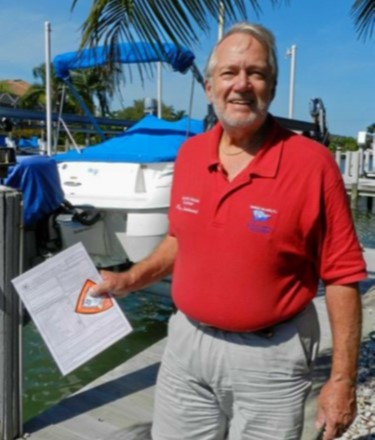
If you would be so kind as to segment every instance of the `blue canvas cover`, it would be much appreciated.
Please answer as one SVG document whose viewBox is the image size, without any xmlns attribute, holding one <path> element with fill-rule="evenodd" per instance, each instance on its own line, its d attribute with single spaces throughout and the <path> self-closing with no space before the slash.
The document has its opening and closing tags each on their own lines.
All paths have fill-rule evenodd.
<svg viewBox="0 0 375 440">
<path fill-rule="evenodd" d="M 163 51 L 158 51 L 153 45 L 143 42 L 136 42 L 132 43 L 117 44 L 114 56 L 114 61 L 122 64 L 143 63 L 161 61 L 170 64 L 174 70 L 183 73 L 192 65 L 195 58 L 194 54 L 189 50 L 183 47 L 177 48 L 173 43 L 167 43 L 163 44 Z M 110 53 L 107 47 L 103 46 L 71 52 L 58 55 L 53 59 L 53 66 L 58 77 L 63 79 L 69 77 L 69 70 L 84 69 L 104 65 L 108 63 Z"/>
<path fill-rule="evenodd" d="M 10 169 L 4 183 L 5 185 L 22 191 L 24 206 L 24 225 L 28 227 L 33 226 L 35 223 L 49 215 L 53 212 L 60 206 L 64 199 L 64 195 L 61 186 L 56 163 L 51 157 L 35 155 L 27 157 L 17 157 L 17 164 Z"/>
<path fill-rule="evenodd" d="M 64 153 L 54 155 L 55 160 L 59 162 L 70 161 L 115 162 L 145 163 L 174 161 L 181 145 L 188 137 L 204 132 L 204 126 L 203 121 L 192 119 L 185 117 L 178 121 L 167 121 L 148 115 L 143 118 L 120 136 L 108 140 L 95 146 L 83 148 L 80 153 L 74 150 Z"/>
</svg>

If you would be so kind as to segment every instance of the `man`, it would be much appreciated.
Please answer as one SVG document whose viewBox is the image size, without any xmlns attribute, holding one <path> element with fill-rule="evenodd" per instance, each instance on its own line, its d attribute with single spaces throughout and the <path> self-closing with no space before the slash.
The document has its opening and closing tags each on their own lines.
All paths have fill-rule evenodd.
<svg viewBox="0 0 375 440">
<path fill-rule="evenodd" d="M 127 272 L 118 274 L 103 272 L 103 283 L 94 291 L 99 294 L 107 290 L 120 297 L 173 273 L 172 295 L 178 311 L 170 320 L 168 341 L 157 383 L 152 437 L 157 440 L 218 440 L 226 438 L 232 440 L 299 439 L 302 431 L 304 402 L 311 386 L 311 370 L 317 352 L 319 327 L 312 300 L 316 294 L 319 278 L 325 283 L 327 304 L 333 336 L 333 355 L 331 376 L 321 391 L 318 407 L 317 426 L 324 429 L 324 440 L 330 440 L 343 433 L 355 417 L 356 399 L 355 395 L 356 369 L 360 336 L 361 308 L 357 282 L 366 276 L 361 250 L 355 234 L 340 173 L 330 154 L 323 146 L 280 127 L 267 111 L 276 91 L 277 71 L 274 38 L 270 32 L 261 26 L 243 23 L 234 26 L 214 48 L 206 68 L 206 93 L 213 105 L 219 122 L 212 130 L 188 140 L 180 150 L 176 163 L 170 210 L 170 231 L 158 248 L 146 259 L 136 264 Z"/>
</svg>

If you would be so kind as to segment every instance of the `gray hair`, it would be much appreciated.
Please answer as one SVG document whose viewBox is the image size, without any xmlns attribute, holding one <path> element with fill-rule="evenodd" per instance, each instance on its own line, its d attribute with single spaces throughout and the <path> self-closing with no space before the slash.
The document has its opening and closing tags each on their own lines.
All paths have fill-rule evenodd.
<svg viewBox="0 0 375 440">
<path fill-rule="evenodd" d="M 268 51 L 268 63 L 271 69 L 272 78 L 274 83 L 274 88 L 276 88 L 278 73 L 278 65 L 275 40 L 273 33 L 261 25 L 244 22 L 242 23 L 238 23 L 233 26 L 229 30 L 216 44 L 212 50 L 207 62 L 204 72 L 205 79 L 209 81 L 216 63 L 216 51 L 221 42 L 231 35 L 241 33 L 250 35 L 260 42 Z"/>
</svg>

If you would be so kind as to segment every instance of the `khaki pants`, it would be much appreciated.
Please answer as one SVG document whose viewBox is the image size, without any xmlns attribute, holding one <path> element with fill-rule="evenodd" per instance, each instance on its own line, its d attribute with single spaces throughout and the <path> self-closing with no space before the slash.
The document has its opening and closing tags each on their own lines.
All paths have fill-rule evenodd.
<svg viewBox="0 0 375 440">
<path fill-rule="evenodd" d="M 273 334 L 270 338 L 253 333 L 236 333 L 222 331 L 207 327 L 190 320 L 179 311 L 170 318 L 168 340 L 157 381 L 152 439 L 157 440 L 300 440 L 303 427 L 304 404 L 311 385 L 311 375 L 313 363 L 318 351 L 319 335 L 319 326 L 315 307 L 311 304 L 294 318 L 273 327 Z"/>
</svg>

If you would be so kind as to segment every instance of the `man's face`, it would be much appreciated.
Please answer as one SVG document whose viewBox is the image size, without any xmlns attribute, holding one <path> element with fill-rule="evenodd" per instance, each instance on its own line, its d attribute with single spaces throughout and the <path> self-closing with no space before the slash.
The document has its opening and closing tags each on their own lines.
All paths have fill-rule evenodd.
<svg viewBox="0 0 375 440">
<path fill-rule="evenodd" d="M 216 60 L 209 79 L 206 83 L 206 93 L 213 106 L 219 120 L 226 128 L 259 128 L 266 118 L 269 106 L 274 96 L 274 83 L 268 61 L 267 49 L 257 40 L 250 35 L 241 33 L 231 35 L 222 41 L 216 50 Z"/>
</svg>

